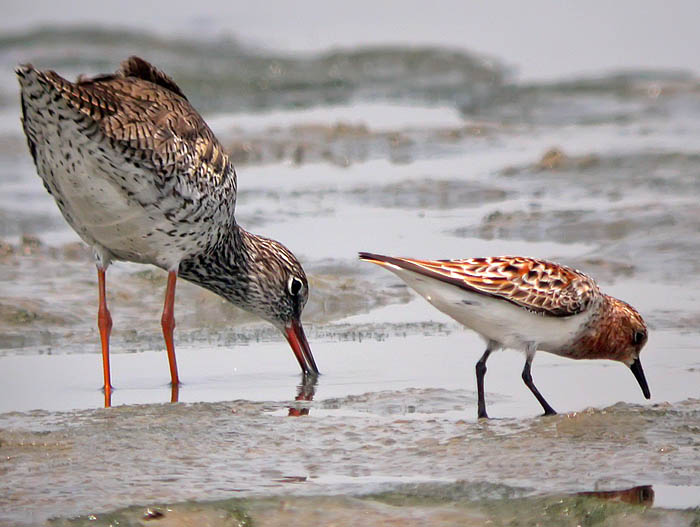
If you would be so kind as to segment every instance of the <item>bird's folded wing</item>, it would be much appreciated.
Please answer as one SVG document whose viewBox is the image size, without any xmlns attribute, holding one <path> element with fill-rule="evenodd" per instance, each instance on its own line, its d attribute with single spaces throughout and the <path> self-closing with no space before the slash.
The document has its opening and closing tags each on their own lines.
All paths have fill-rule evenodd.
<svg viewBox="0 0 700 527">
<path fill-rule="evenodd" d="M 68 81 L 52 71 L 39 72 L 40 79 L 49 84 L 75 109 L 95 121 L 103 133 L 109 138 L 122 142 L 131 149 L 140 153 L 145 163 L 152 163 L 154 169 L 167 172 L 174 169 L 190 175 L 193 184 L 222 185 L 235 188 L 235 174 L 228 167 L 229 161 L 221 145 L 197 111 L 191 106 L 178 86 L 172 79 L 147 62 L 136 57 L 131 57 L 123 62 L 119 70 L 114 74 L 79 79 L 76 83 Z"/>
<path fill-rule="evenodd" d="M 365 259 L 381 263 L 392 264 L 454 285 L 473 292 L 505 300 L 528 310 L 548 316 L 563 317 L 575 315 L 588 309 L 600 294 L 599 289 L 594 280 L 579 271 L 544 260 L 525 257 L 512 257 L 508 256 L 451 260 L 422 260 L 403 258 L 384 257 L 379 255 L 369 255 Z"/>
</svg>

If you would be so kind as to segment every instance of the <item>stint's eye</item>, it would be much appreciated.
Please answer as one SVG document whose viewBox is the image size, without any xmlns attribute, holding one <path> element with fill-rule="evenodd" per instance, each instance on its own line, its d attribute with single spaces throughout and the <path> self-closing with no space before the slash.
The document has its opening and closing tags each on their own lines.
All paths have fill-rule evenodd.
<svg viewBox="0 0 700 527">
<path fill-rule="evenodd" d="M 292 276 L 288 282 L 288 288 L 289 292 L 292 296 L 296 296 L 301 290 L 303 286 L 303 282 L 299 278 Z"/>
<path fill-rule="evenodd" d="M 633 336 L 633 344 L 638 345 L 645 341 L 646 337 L 646 333 L 641 331 L 636 331 Z"/>
</svg>

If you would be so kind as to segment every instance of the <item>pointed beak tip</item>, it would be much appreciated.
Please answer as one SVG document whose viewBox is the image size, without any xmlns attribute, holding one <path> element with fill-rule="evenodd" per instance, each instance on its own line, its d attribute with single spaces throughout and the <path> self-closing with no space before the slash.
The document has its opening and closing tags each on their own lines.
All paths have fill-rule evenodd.
<svg viewBox="0 0 700 527">
<path fill-rule="evenodd" d="M 288 341 L 298 361 L 304 375 L 318 375 L 319 371 L 304 332 L 302 324 L 299 320 L 293 320 L 290 324 L 284 327 L 284 331 Z"/>
<path fill-rule="evenodd" d="M 629 366 L 631 370 L 639 384 L 645 398 L 648 400 L 651 398 L 651 394 L 645 376 L 640 360 L 638 358 Z"/>
</svg>

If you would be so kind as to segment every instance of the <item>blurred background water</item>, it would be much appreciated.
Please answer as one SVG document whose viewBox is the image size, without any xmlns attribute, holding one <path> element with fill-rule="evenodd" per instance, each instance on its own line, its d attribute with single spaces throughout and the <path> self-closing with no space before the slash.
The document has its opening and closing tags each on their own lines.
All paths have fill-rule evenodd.
<svg viewBox="0 0 700 527">
<path fill-rule="evenodd" d="M 58 524 L 137 523 L 149 503 L 180 518 L 250 518 L 267 525 L 290 524 L 289 506 L 301 523 L 318 522 L 317 509 L 345 524 L 359 510 L 374 522 L 429 518 L 432 524 L 523 521 L 576 525 L 586 518 L 691 525 L 700 504 L 700 360 L 698 356 L 700 241 L 700 34 L 697 2 L 440 2 L 362 2 L 341 5 L 327 2 L 208 3 L 3 3 L 0 30 L 0 502 L 0 522 L 37 524 L 56 516 Z M 165 279 L 160 271 L 124 263 L 111 267 L 107 284 L 115 322 L 113 335 L 115 410 L 102 411 L 95 278 L 90 253 L 70 230 L 37 177 L 20 128 L 15 66 L 26 61 L 71 78 L 112 71 L 131 53 L 150 60 L 174 78 L 232 155 L 239 175 L 238 220 L 247 228 L 281 240 L 302 259 L 313 291 L 303 319 L 323 375 L 315 386 L 299 386 L 294 360 L 276 330 L 187 283 L 178 288 L 176 339 L 184 382 L 179 405 L 159 404 L 170 400 L 159 322 Z M 413 295 L 389 274 L 356 261 L 357 250 L 430 258 L 451 258 L 510 253 L 550 258 L 579 268 L 597 278 L 604 290 L 637 306 L 651 327 L 650 340 L 642 356 L 654 398 L 646 404 L 625 367 L 601 362 L 581 363 L 539 354 L 532 373 L 555 409 L 574 413 L 546 420 L 535 418 L 540 408 L 520 381 L 521 355 L 509 351 L 493 356 L 486 385 L 491 414 L 509 419 L 476 424 L 474 366 L 484 344 Z M 627 488 L 653 485 L 656 509 L 609 507 L 575 492 Z"/>
</svg>

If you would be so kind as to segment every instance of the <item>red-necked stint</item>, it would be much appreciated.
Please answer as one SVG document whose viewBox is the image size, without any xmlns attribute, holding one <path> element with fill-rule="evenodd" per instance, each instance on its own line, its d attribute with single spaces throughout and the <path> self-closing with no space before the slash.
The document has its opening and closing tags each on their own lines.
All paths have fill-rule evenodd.
<svg viewBox="0 0 700 527">
<path fill-rule="evenodd" d="M 69 225 L 93 248 L 98 271 L 99 298 L 98 325 L 101 337 L 106 403 L 110 394 L 109 343 L 112 322 L 105 298 L 105 271 L 113 260 L 152 264 L 169 272 L 161 322 L 174 387 L 179 383 L 173 341 L 175 284 L 178 276 L 210 290 L 238 306 L 276 325 L 286 336 L 304 373 L 319 373 L 299 319 L 308 297 L 308 282 L 302 267 L 294 255 L 279 242 L 247 232 L 236 223 L 234 216 L 237 188 L 235 169 L 216 137 L 171 77 L 136 56 L 123 61 L 117 73 L 69 81 L 52 71 L 40 71 L 27 64 L 16 69 L 21 89 L 22 123 L 37 171 Z"/>
<path fill-rule="evenodd" d="M 546 416 L 556 413 L 536 388 L 531 377 L 531 363 L 537 349 L 573 359 L 608 359 L 622 362 L 631 369 L 646 398 L 651 398 L 639 357 L 640 353 L 647 341 L 647 327 L 639 313 L 627 303 L 602 293 L 593 279 L 574 269 L 540 259 L 508 256 L 449 260 L 422 260 L 392 257 L 362 252 L 360 259 L 384 266 L 397 275 L 435 307 L 482 336 L 487 342 L 486 350 L 476 365 L 478 400 L 478 417 L 487 418 L 484 396 L 484 378 L 487 358 L 494 351 L 503 347 L 523 350 L 527 356 L 521 378 L 543 407 Z"/>
</svg>

